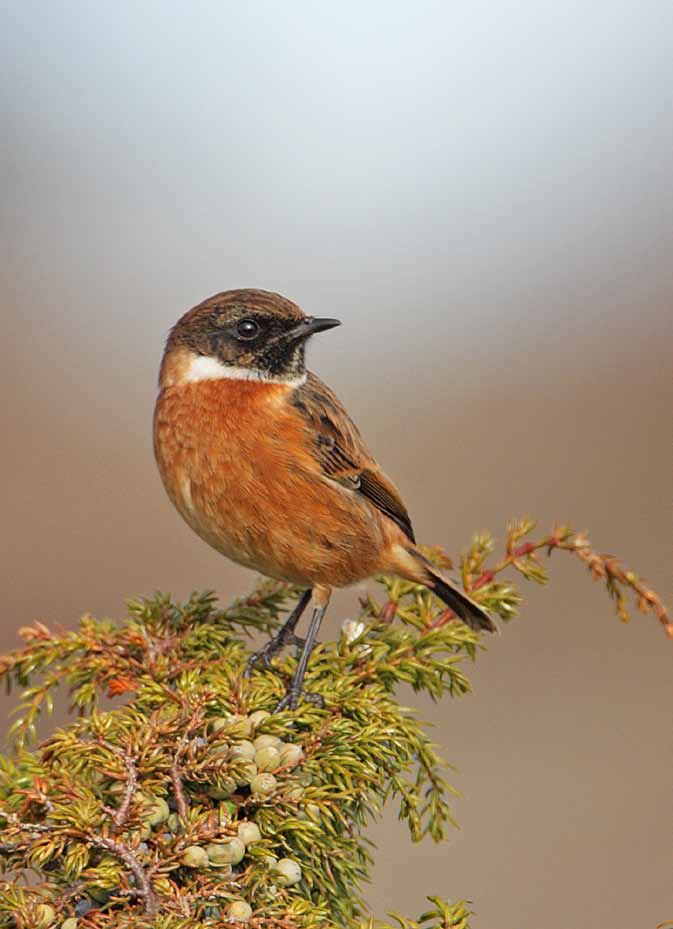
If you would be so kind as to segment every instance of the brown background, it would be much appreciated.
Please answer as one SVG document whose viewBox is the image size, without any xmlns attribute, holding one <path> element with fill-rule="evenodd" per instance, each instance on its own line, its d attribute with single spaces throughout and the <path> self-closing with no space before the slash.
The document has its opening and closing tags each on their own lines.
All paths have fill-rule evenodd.
<svg viewBox="0 0 673 929">
<path fill-rule="evenodd" d="M 559 518 L 589 529 L 598 548 L 619 553 L 670 600 L 670 394 L 673 275 L 669 5 L 649 3 L 562 6 L 467 4 L 251 4 L 102 4 L 28 2 L 6 9 L 3 36 L 5 262 L 2 340 L 2 649 L 16 644 L 16 627 L 35 618 L 72 625 L 84 610 L 121 617 L 126 595 L 214 587 L 226 599 L 247 589 L 253 578 L 211 552 L 183 526 L 164 496 L 151 459 L 150 428 L 156 370 L 166 330 L 185 308 L 217 290 L 244 285 L 280 290 L 315 314 L 342 317 L 345 327 L 314 340 L 310 364 L 338 391 L 407 499 L 420 538 L 459 550 L 476 528 L 501 530 L 510 516 L 530 512 L 546 527 Z M 653 619 L 620 626 L 606 597 L 578 565 L 559 553 L 548 590 L 529 589 L 523 616 L 492 641 L 472 672 L 476 692 L 458 703 L 420 707 L 458 770 L 460 830 L 446 846 L 411 846 L 392 812 L 372 831 L 380 852 L 369 898 L 375 912 L 421 912 L 426 892 L 473 899 L 477 929 L 650 929 L 673 914 L 671 886 L 671 646 Z M 355 593 L 346 591 L 331 612 L 331 633 L 352 608 Z"/>
</svg>

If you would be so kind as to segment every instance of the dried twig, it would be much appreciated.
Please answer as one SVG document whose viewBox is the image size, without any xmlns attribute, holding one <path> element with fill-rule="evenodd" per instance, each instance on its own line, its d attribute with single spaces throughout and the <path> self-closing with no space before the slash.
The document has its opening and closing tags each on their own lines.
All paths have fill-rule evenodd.
<svg viewBox="0 0 673 929">
<path fill-rule="evenodd" d="M 121 803 L 117 810 L 113 810 L 106 806 L 105 809 L 111 817 L 116 831 L 121 830 L 127 820 L 132 800 L 137 789 L 138 781 L 138 772 L 133 755 L 128 750 L 120 754 L 127 771 L 127 777 L 124 792 Z M 112 751 L 117 755 L 120 755 L 119 748 L 102 740 L 100 744 Z"/>
<path fill-rule="evenodd" d="M 133 874 L 138 885 L 137 894 L 145 899 L 145 912 L 149 915 L 155 915 L 158 910 L 156 897 L 152 889 L 149 877 L 139 860 L 127 846 L 119 841 L 88 832 L 87 839 L 91 846 L 105 849 L 123 862 Z M 19 820 L 15 815 L 10 813 L 5 815 L 9 823 L 18 830 L 35 834 L 43 834 L 52 832 L 52 826 L 45 824 L 26 823 Z M 8 849 L 10 852 L 24 844 L 20 841 L 16 843 L 3 843 L 2 850 Z"/>
<path fill-rule="evenodd" d="M 201 727 L 203 723 L 203 707 L 199 706 L 194 711 L 193 707 L 186 707 L 183 701 L 183 709 L 193 710 L 185 731 L 178 743 L 170 769 L 170 776 L 179 817 L 185 823 L 188 817 L 189 807 L 182 781 L 181 759 L 189 744 L 190 738 L 193 732 Z"/>
<path fill-rule="evenodd" d="M 496 576 L 509 567 L 513 567 L 525 576 L 533 580 L 544 582 L 547 576 L 535 554 L 546 549 L 548 556 L 555 550 L 563 550 L 577 555 L 586 565 L 595 580 L 603 579 L 610 594 L 615 601 L 617 614 L 622 621 L 626 622 L 630 619 L 624 595 L 625 590 L 631 590 L 636 599 L 638 609 L 644 614 L 651 611 L 662 625 L 667 636 L 673 639 L 673 621 L 659 596 L 652 590 L 632 571 L 628 569 L 613 555 L 599 554 L 593 549 L 586 533 L 576 532 L 564 525 L 556 525 L 550 534 L 536 541 L 521 541 L 535 526 L 533 521 L 524 519 L 509 526 L 505 556 L 490 569 L 483 568 L 484 557 L 488 550 L 488 538 L 476 537 L 471 549 L 463 559 L 463 581 L 466 589 L 474 593 L 490 584 Z M 478 573 L 473 573 L 476 566 Z"/>
<path fill-rule="evenodd" d="M 595 580 L 604 578 L 608 590 L 615 600 L 618 614 L 623 621 L 627 622 L 629 618 L 620 586 L 631 589 L 637 599 L 637 606 L 641 613 L 646 614 L 651 610 L 661 624 L 667 636 L 673 639 L 673 621 L 660 597 L 651 589 L 632 571 L 623 566 L 615 556 L 595 553 L 592 549 L 586 534 L 580 532 L 574 539 L 572 549 L 587 566 Z"/>
<path fill-rule="evenodd" d="M 148 874 L 132 851 L 124 844 L 116 840 L 99 836 L 94 833 L 89 833 L 88 839 L 92 846 L 98 847 L 108 851 L 123 862 L 133 874 L 138 885 L 136 889 L 137 894 L 144 898 L 146 915 L 155 915 L 158 911 L 157 899 L 151 886 L 151 882 Z"/>
<path fill-rule="evenodd" d="M 174 756 L 170 771 L 171 780 L 179 817 L 184 823 L 187 819 L 188 815 L 188 805 L 182 783 L 180 761 L 188 741 L 184 735 L 179 744 Z"/>
</svg>

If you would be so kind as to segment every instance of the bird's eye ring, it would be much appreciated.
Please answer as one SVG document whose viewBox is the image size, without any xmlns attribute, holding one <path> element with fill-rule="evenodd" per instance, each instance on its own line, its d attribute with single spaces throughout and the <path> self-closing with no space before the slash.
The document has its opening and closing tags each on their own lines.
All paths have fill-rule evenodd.
<svg viewBox="0 0 673 929">
<path fill-rule="evenodd" d="M 260 328 L 259 324 L 253 319 L 243 319 L 238 322 L 236 326 L 236 333 L 239 338 L 245 340 L 252 340 L 259 334 Z"/>
</svg>

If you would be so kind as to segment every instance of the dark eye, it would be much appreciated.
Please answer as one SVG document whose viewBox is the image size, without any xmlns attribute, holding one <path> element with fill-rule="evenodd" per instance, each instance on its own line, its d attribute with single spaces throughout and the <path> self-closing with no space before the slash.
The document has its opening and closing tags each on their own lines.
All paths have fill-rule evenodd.
<svg viewBox="0 0 673 929">
<path fill-rule="evenodd" d="M 260 325 L 253 319 L 243 319 L 236 324 L 236 332 L 239 338 L 246 340 L 254 339 L 260 333 Z"/>
</svg>

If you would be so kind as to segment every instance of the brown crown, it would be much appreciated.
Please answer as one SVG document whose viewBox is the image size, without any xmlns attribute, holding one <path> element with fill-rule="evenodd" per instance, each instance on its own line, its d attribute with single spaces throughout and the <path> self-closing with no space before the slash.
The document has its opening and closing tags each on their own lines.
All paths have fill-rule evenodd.
<svg viewBox="0 0 673 929">
<path fill-rule="evenodd" d="M 185 313 L 174 326 L 169 337 L 169 346 L 173 347 L 190 341 L 189 334 L 198 332 L 205 326 L 210 326 L 217 320 L 231 322 L 256 312 L 289 320 L 301 320 L 306 315 L 296 304 L 277 293 L 254 289 L 238 289 L 223 292 L 213 295 Z"/>
</svg>

